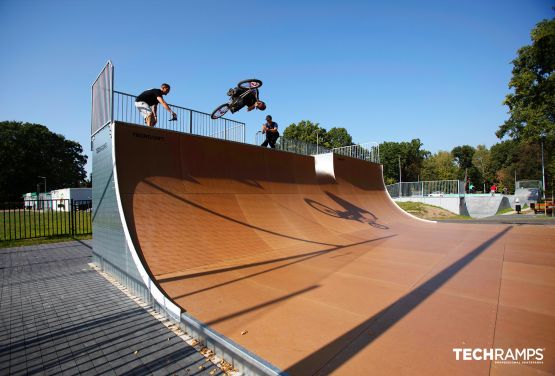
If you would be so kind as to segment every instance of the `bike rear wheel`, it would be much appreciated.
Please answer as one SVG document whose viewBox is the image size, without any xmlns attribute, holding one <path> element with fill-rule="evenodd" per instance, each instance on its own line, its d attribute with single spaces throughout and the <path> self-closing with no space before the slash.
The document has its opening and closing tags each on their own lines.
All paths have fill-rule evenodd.
<svg viewBox="0 0 555 376">
<path fill-rule="evenodd" d="M 213 119 L 218 119 L 227 113 L 229 110 L 230 109 L 229 104 L 226 103 L 219 106 L 212 112 L 211 117 Z"/>
<path fill-rule="evenodd" d="M 262 86 L 262 81 L 257 79 L 246 79 L 248 80 L 243 80 L 238 83 L 237 86 L 246 89 L 253 89 L 258 88 Z"/>
</svg>

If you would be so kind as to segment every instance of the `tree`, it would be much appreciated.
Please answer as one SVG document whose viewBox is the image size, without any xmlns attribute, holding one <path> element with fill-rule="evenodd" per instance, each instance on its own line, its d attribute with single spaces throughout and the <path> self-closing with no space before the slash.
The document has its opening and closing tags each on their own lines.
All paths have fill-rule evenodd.
<svg viewBox="0 0 555 376">
<path fill-rule="evenodd" d="M 458 168 L 454 161 L 452 154 L 447 151 L 438 151 L 437 153 L 425 159 L 422 165 L 421 176 L 422 180 L 434 181 L 437 180 L 456 180 L 457 178 Z"/>
<path fill-rule="evenodd" d="M 309 120 L 303 120 L 299 122 L 290 124 L 283 132 L 283 137 L 290 139 L 298 140 L 312 143 L 316 144 L 317 138 L 316 133 L 318 130 L 318 138 L 322 138 L 322 136 L 326 134 L 326 130 L 320 127 L 318 123 L 314 123 Z"/>
<path fill-rule="evenodd" d="M 508 86 L 515 91 L 507 95 L 504 104 L 508 106 L 510 117 L 499 129 L 496 134 L 500 139 L 507 135 L 514 139 L 537 140 L 543 135 L 549 138 L 553 138 L 555 134 L 555 19 L 540 21 L 531 32 L 532 44 L 519 49 L 517 58 L 513 60 L 512 77 Z"/>
<path fill-rule="evenodd" d="M 324 146 L 325 146 L 331 149 L 336 148 L 353 145 L 352 138 L 345 128 L 341 128 L 333 127 L 329 131 L 325 133 L 325 139 Z"/>
<path fill-rule="evenodd" d="M 475 148 L 469 145 L 462 145 L 454 148 L 451 152 L 454 160 L 458 167 L 457 179 L 461 180 L 465 180 L 465 177 L 469 178 L 471 182 L 478 182 L 483 180 L 481 174 L 477 168 L 472 164 L 472 159 L 476 150 Z"/>
<path fill-rule="evenodd" d="M 325 129 L 319 126 L 319 123 L 314 123 L 309 120 L 303 120 L 299 122 L 290 124 L 284 131 L 283 136 L 288 139 L 298 140 L 315 144 L 318 142 L 320 145 L 330 149 L 340 147 L 352 145 L 352 138 L 345 128 L 341 128 L 333 127 L 329 132 Z"/>
<path fill-rule="evenodd" d="M 414 181 L 418 180 L 423 161 L 431 153 L 420 148 L 424 145 L 419 139 L 414 139 L 410 142 L 385 142 L 380 145 L 380 160 L 383 165 L 384 180 L 386 184 L 391 184 L 399 181 L 399 157 L 401 162 L 401 172 L 403 181 Z"/>
<path fill-rule="evenodd" d="M 493 145 L 491 149 L 491 170 L 495 172 L 495 179 L 512 192 L 514 189 L 515 174 L 518 180 L 541 180 L 541 153 L 540 146 L 537 142 L 532 142 L 511 140 L 507 140 Z M 550 169 L 548 165 L 546 171 L 553 173 Z"/>
<path fill-rule="evenodd" d="M 475 148 L 471 146 L 467 145 L 458 146 L 453 149 L 451 153 L 455 162 L 458 165 L 459 169 L 464 170 L 472 167 L 472 158 L 475 152 Z"/>
<path fill-rule="evenodd" d="M 491 162 L 491 153 L 489 149 L 484 145 L 478 145 L 474 154 L 472 161 L 473 165 L 480 173 L 482 177 L 482 183 L 486 185 L 494 181 L 494 173 L 492 169 Z M 490 188 L 486 186 L 486 189 Z M 478 184 L 474 184 L 478 186 Z"/>
<path fill-rule="evenodd" d="M 76 187 L 82 185 L 86 177 L 86 173 L 84 169 L 87 159 L 80 144 L 74 141 L 66 140 L 64 136 L 50 132 L 44 125 L 9 121 L 2 121 L 0 125 L 0 182 L 0 201 L 20 201 L 23 193 L 36 191 L 38 184 L 44 182 L 37 176 L 46 176 L 49 190 L 70 187 Z"/>
</svg>

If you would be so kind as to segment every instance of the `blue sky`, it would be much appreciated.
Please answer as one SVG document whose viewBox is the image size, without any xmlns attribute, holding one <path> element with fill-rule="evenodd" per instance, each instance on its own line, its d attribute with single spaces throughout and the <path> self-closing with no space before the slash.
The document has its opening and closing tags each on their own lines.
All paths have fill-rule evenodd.
<svg viewBox="0 0 555 376">
<path fill-rule="evenodd" d="M 512 66 L 518 48 L 530 43 L 530 31 L 541 19 L 554 17 L 554 1 L 541 0 L 467 1 L 436 0 L 432 1 L 162 1 L 0 0 L 0 41 L 3 49 L 0 64 L 0 119 L 40 123 L 70 139 L 80 142 L 89 156 L 90 112 L 90 85 L 108 58 L 115 64 L 115 90 L 136 94 L 167 81 L 173 86 L 167 102 L 207 112 L 226 100 L 226 90 L 243 78 L 257 77 L 265 81 L 260 94 L 268 106 L 267 112 L 240 112 L 229 117 L 247 123 L 247 141 L 251 141 L 268 113 L 284 128 L 291 123 L 306 119 L 319 123 L 324 128 L 345 127 L 357 142 L 409 141 L 420 137 L 425 149 L 435 152 L 465 144 L 490 146 L 499 141 L 494 133 L 507 117 L 507 108 L 501 104 L 507 92 Z"/>
</svg>

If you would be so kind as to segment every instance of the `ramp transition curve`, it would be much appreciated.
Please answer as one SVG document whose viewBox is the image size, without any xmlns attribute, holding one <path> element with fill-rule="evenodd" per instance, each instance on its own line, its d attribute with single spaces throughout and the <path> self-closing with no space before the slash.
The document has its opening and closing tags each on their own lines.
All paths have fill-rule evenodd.
<svg viewBox="0 0 555 376">
<path fill-rule="evenodd" d="M 531 347 L 551 347 L 555 344 L 554 295 L 555 283 L 554 228 L 467 225 L 434 223 L 417 220 L 401 211 L 385 192 L 380 165 L 335 155 L 319 158 L 320 167 L 328 158 L 329 173 L 317 172 L 315 158 L 243 144 L 118 123 L 113 126 L 116 185 L 129 237 L 143 265 L 161 292 L 181 309 L 284 371 L 294 375 L 327 374 L 484 374 L 507 367 L 486 361 L 458 362 L 452 348 Z M 555 368 L 555 357 L 545 358 L 543 365 L 520 366 L 526 370 Z M 536 243 L 532 251 L 527 242 L 540 232 L 551 241 Z"/>
</svg>

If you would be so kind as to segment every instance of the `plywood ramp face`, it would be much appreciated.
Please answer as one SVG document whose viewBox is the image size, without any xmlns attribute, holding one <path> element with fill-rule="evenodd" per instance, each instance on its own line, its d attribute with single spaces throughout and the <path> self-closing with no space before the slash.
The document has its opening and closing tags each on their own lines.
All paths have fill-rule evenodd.
<svg viewBox="0 0 555 376">
<path fill-rule="evenodd" d="M 153 279 L 170 299 L 195 317 L 280 368 L 294 375 L 321 374 L 489 374 L 490 361 L 456 362 L 453 347 L 491 348 L 496 343 L 507 345 L 525 328 L 512 331 L 511 324 L 533 320 L 550 333 L 554 331 L 555 289 L 551 276 L 555 274 L 554 227 L 533 228 L 524 226 L 488 226 L 428 223 L 413 219 L 398 208 L 386 194 L 380 165 L 333 155 L 335 180 L 317 178 L 314 158 L 242 144 L 119 123 L 115 125 L 116 166 L 124 212 L 132 239 Z M 518 342 L 555 348 L 552 338 L 541 337 L 540 326 L 529 325 L 534 340 Z M 528 245 L 541 234 L 551 239 L 531 249 Z M 527 306 L 518 303 L 529 293 Z M 503 321 L 497 329 L 497 311 Z"/>
</svg>

